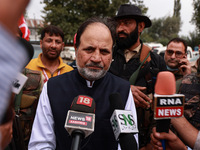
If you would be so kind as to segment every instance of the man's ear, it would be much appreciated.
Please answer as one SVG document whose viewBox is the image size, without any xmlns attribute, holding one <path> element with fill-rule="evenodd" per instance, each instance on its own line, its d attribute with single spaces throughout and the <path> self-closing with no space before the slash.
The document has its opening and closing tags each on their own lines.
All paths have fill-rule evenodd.
<svg viewBox="0 0 200 150">
<path fill-rule="evenodd" d="M 42 50 L 42 40 L 40 40 L 40 47 Z"/>
<path fill-rule="evenodd" d="M 75 56 L 77 56 L 77 50 L 78 50 L 76 46 L 74 44 L 75 52 Z"/>
<path fill-rule="evenodd" d="M 63 51 L 65 46 L 64 42 L 62 42 L 62 51 Z"/>
<path fill-rule="evenodd" d="M 143 31 L 145 27 L 145 23 L 143 22 L 139 22 L 138 25 L 138 32 L 141 33 Z"/>
</svg>

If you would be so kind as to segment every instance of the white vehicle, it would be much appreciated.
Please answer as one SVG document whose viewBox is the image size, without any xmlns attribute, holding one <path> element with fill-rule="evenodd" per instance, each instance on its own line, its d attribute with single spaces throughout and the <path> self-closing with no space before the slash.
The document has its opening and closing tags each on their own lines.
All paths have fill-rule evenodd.
<svg viewBox="0 0 200 150">
<path fill-rule="evenodd" d="M 187 48 L 187 58 L 189 61 L 193 61 L 199 58 L 199 52 L 197 51 L 193 51 L 191 47 L 189 45 Z"/>
<path fill-rule="evenodd" d="M 40 53 L 42 53 L 42 48 L 41 50 L 40 45 L 34 44 L 32 44 L 32 45 L 34 49 L 34 54 L 33 58 L 37 58 Z"/>
<path fill-rule="evenodd" d="M 152 48 L 152 49 L 156 49 L 164 46 L 160 43 L 157 43 L 151 42 L 149 43 L 143 43 L 146 45 Z"/>
<path fill-rule="evenodd" d="M 74 60 L 75 60 L 75 51 L 74 47 L 64 47 L 63 51 L 60 53 L 61 58 L 65 59 Z"/>
<path fill-rule="evenodd" d="M 165 51 L 167 47 L 166 46 L 162 46 L 164 47 L 161 47 L 153 49 L 153 52 L 157 52 L 155 53 L 160 54 L 164 52 L 165 52 Z"/>
</svg>

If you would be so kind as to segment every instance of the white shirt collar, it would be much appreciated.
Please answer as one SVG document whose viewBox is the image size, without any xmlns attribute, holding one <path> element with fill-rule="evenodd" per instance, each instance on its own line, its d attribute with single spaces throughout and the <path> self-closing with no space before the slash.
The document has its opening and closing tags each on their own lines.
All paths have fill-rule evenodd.
<svg viewBox="0 0 200 150">
<path fill-rule="evenodd" d="M 90 81 L 86 80 L 87 86 L 90 88 L 92 88 L 95 81 Z"/>
</svg>

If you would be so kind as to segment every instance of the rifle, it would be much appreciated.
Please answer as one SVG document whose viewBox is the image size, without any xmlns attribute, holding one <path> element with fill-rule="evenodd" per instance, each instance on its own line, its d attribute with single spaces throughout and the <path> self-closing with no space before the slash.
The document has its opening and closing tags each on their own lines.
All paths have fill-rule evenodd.
<svg viewBox="0 0 200 150">
<path fill-rule="evenodd" d="M 19 114 L 16 114 L 13 122 L 13 134 L 14 132 L 13 137 L 15 145 L 15 149 L 20 150 L 27 150 L 27 148 L 25 148 L 24 138 L 24 134 L 22 130 L 21 121 L 20 123 L 21 119 L 19 118 L 21 118 Z"/>
</svg>

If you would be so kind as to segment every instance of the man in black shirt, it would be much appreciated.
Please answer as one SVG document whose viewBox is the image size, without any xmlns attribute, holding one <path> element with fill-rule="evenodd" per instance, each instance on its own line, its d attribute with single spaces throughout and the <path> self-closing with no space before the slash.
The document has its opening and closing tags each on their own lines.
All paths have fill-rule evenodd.
<svg viewBox="0 0 200 150">
<path fill-rule="evenodd" d="M 151 48 L 143 44 L 141 40 L 140 41 L 140 36 L 143 30 L 151 26 L 151 20 L 147 17 L 142 14 L 140 8 L 134 5 L 126 4 L 120 5 L 117 15 L 113 18 L 117 21 L 116 30 L 117 37 L 116 40 L 116 45 L 114 49 L 113 57 L 113 61 L 110 68 L 110 72 L 118 76 L 130 81 L 131 85 L 131 89 L 137 109 L 138 119 L 140 148 L 145 147 L 149 143 L 150 139 L 150 135 L 149 131 L 151 120 L 154 113 L 149 109 L 153 99 L 149 96 L 154 92 L 154 84 L 156 80 L 157 73 L 161 71 L 166 71 L 166 65 L 162 57 L 152 52 L 151 53 Z"/>
</svg>

